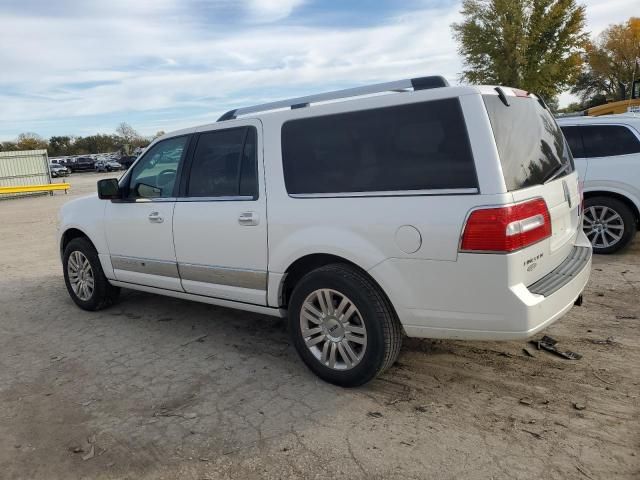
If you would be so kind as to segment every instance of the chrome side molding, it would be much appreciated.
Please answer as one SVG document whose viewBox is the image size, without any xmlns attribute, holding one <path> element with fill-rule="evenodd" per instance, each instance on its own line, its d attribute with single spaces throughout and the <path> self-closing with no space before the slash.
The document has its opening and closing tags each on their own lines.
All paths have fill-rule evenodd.
<svg viewBox="0 0 640 480">
<path fill-rule="evenodd" d="M 163 261 L 121 256 L 111 256 L 111 262 L 114 270 L 120 270 L 168 277 L 173 278 L 179 278 L 178 268 L 176 262 Z"/>
<path fill-rule="evenodd" d="M 196 281 L 206 283 L 223 285 L 258 290 L 267 290 L 267 271 L 247 270 L 222 267 L 207 266 L 179 263 L 179 270 L 182 280 Z"/>
</svg>

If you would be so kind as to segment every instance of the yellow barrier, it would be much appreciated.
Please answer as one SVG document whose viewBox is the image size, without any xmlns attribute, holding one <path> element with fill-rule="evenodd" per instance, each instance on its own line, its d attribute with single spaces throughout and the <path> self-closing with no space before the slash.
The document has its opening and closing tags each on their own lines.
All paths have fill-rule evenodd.
<svg viewBox="0 0 640 480">
<path fill-rule="evenodd" d="M 68 189 L 70 188 L 70 184 L 66 183 L 51 183 L 53 184 L 35 185 L 14 186 L 8 187 L 0 187 L 0 194 L 30 193 L 43 192 L 51 192 L 59 190 L 64 190 L 66 195 Z"/>
</svg>

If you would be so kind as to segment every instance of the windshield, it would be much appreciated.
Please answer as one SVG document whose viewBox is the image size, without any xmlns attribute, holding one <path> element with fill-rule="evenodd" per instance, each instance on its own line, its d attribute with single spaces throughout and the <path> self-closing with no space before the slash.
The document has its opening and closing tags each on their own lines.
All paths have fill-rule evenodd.
<svg viewBox="0 0 640 480">
<path fill-rule="evenodd" d="M 505 105 L 497 95 L 484 95 L 483 98 L 490 120 L 499 154 L 507 190 L 511 191 L 545 183 L 548 179 L 561 177 L 573 172 L 573 159 L 563 135 L 549 111 L 532 97 L 508 97 L 509 106 Z"/>
</svg>

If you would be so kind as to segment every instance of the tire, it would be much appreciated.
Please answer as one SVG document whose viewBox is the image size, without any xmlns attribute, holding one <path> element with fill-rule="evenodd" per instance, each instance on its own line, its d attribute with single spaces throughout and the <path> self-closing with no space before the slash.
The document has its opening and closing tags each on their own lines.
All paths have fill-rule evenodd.
<svg viewBox="0 0 640 480">
<path fill-rule="evenodd" d="M 80 308 L 90 311 L 95 311 L 103 309 L 113 304 L 120 293 L 120 288 L 111 285 L 104 274 L 95 248 L 88 239 L 81 237 L 71 240 L 65 249 L 63 256 L 63 268 L 66 287 L 72 299 Z M 78 270 L 74 265 L 85 265 L 84 260 L 89 264 L 91 275 L 87 275 L 86 270 L 83 274 L 84 283 L 88 286 L 90 285 L 89 278 L 93 280 L 93 288 L 85 290 L 81 288 L 77 291 L 78 285 L 77 281 L 81 276 L 73 271 Z M 72 285 L 71 276 L 73 276 L 74 282 Z M 89 295 L 86 293 L 91 290 Z"/>
<path fill-rule="evenodd" d="M 637 228 L 637 221 L 631 209 L 623 202 L 615 198 L 605 196 L 589 197 L 585 200 L 583 228 L 593 247 L 594 253 L 603 254 L 611 254 L 619 251 L 627 246 L 634 238 Z"/>
<path fill-rule="evenodd" d="M 354 387 L 367 383 L 392 365 L 397 359 L 402 343 L 402 332 L 400 324 L 389 301 L 376 284 L 365 274 L 353 267 L 343 264 L 330 264 L 314 270 L 303 277 L 294 288 L 289 304 L 289 329 L 292 341 L 298 353 L 308 368 L 325 381 L 344 387 Z M 333 351 L 333 366 L 331 366 Z"/>
</svg>

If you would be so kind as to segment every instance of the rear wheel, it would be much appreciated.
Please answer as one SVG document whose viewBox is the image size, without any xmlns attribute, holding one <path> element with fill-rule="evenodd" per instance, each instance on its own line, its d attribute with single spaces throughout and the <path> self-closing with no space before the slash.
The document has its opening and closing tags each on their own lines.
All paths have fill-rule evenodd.
<svg viewBox="0 0 640 480">
<path fill-rule="evenodd" d="M 96 250 L 89 240 L 85 238 L 75 238 L 66 246 L 63 257 L 63 265 L 65 284 L 72 299 L 80 308 L 91 311 L 96 311 L 110 306 L 119 295 L 120 289 L 111 285 L 104 274 Z"/>
<path fill-rule="evenodd" d="M 394 363 L 400 351 L 402 336 L 400 325 L 389 302 L 372 280 L 354 267 L 341 264 L 332 264 L 314 270 L 301 279 L 293 291 L 289 305 L 289 327 L 293 342 L 300 356 L 307 366 L 323 380 L 345 387 L 358 386 L 370 381 Z"/>
<path fill-rule="evenodd" d="M 584 221 L 583 228 L 593 247 L 594 253 L 606 254 L 615 253 L 629 244 L 634 237 L 637 227 L 633 213 L 626 204 L 617 199 L 603 196 L 589 198 L 585 199 Z"/>
</svg>

